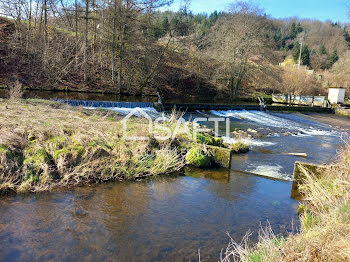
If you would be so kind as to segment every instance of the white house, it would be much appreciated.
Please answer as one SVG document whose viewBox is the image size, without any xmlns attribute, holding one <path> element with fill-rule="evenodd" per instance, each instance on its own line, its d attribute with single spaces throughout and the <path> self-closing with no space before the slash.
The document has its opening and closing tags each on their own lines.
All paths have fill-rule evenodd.
<svg viewBox="0 0 350 262">
<path fill-rule="evenodd" d="M 331 104 L 344 104 L 345 100 L 345 88 L 331 87 L 329 89 L 328 99 Z"/>
</svg>

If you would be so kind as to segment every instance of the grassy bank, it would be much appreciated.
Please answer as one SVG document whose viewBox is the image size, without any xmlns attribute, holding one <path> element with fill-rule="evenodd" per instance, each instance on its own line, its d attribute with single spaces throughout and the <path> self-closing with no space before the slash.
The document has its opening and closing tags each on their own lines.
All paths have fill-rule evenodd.
<svg viewBox="0 0 350 262">
<path fill-rule="evenodd" d="M 248 146 L 241 143 L 230 145 L 224 143 L 222 139 L 213 137 L 211 129 L 194 139 L 193 134 L 193 127 L 186 122 L 179 125 L 178 118 L 182 116 L 174 111 L 170 116 L 170 121 L 162 122 L 153 126 L 152 137 L 149 132 L 149 121 L 145 118 L 129 118 L 127 124 L 127 133 L 132 137 L 148 137 L 150 140 L 125 140 L 123 116 L 108 110 L 99 109 L 95 110 L 73 107 L 59 103 L 45 100 L 31 100 L 11 99 L 0 101 L 0 193 L 13 192 L 19 193 L 44 191 L 61 186 L 70 186 L 108 181 L 135 180 L 151 176 L 164 175 L 180 171 L 186 164 L 201 167 L 213 167 L 222 166 L 229 167 L 231 153 L 245 153 L 249 150 Z M 158 139 L 154 137 L 167 135 L 169 130 L 177 135 L 166 140 Z M 13 89 L 13 97 L 19 97 L 21 91 Z"/>
<path fill-rule="evenodd" d="M 173 141 L 159 143 L 153 139 L 149 141 L 128 141 L 123 138 L 122 116 L 111 112 L 99 110 L 87 110 L 80 108 L 75 108 L 57 103 L 31 100 L 0 101 L 0 192 L 34 192 L 46 190 L 59 186 L 70 186 L 89 183 L 118 180 L 133 180 L 145 177 L 176 172 L 184 166 L 184 158 L 178 151 Z M 127 129 L 134 135 L 148 136 L 148 123 L 145 119 L 137 118 L 131 118 Z"/>
<path fill-rule="evenodd" d="M 341 116 L 350 117 L 350 109 L 344 108 L 338 107 L 340 108 L 336 108 L 335 111 L 336 114 Z"/>
<path fill-rule="evenodd" d="M 329 167 L 328 171 L 324 173 L 322 177 L 317 178 L 308 170 L 302 170 L 305 174 L 305 180 L 301 190 L 304 196 L 304 200 L 299 207 L 301 226 L 300 232 L 291 235 L 286 238 L 274 235 L 269 226 L 261 231 L 259 241 L 256 245 L 249 245 L 248 236 L 239 244 L 232 240 L 221 260 L 225 262 L 232 261 L 245 261 L 253 262 L 264 261 L 268 262 L 311 261 L 350 261 L 350 144 L 348 144 L 339 154 L 339 158 L 335 168 Z"/>
</svg>

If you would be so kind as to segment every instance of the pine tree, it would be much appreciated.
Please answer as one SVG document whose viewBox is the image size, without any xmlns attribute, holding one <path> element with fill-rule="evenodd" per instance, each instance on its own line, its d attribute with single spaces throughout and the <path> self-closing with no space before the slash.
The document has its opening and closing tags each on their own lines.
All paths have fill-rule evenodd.
<svg viewBox="0 0 350 262">
<path fill-rule="evenodd" d="M 301 60 L 303 65 L 309 66 L 310 64 L 310 50 L 308 46 L 306 45 L 304 45 L 302 49 Z"/>
<path fill-rule="evenodd" d="M 294 45 L 293 49 L 292 50 L 292 55 L 294 59 L 294 61 L 298 61 L 300 53 L 300 46 L 299 42 L 296 42 Z"/>
<path fill-rule="evenodd" d="M 170 25 L 169 20 L 167 16 L 166 15 L 163 19 L 162 24 L 162 28 L 164 33 L 167 33 L 169 31 L 170 27 Z"/>
<path fill-rule="evenodd" d="M 297 35 L 298 31 L 297 33 L 296 23 L 294 21 L 291 26 L 290 35 L 291 39 L 295 39 Z"/>
<path fill-rule="evenodd" d="M 303 29 L 300 22 L 299 22 L 297 26 L 296 25 L 296 30 L 297 34 L 303 32 Z"/>
<path fill-rule="evenodd" d="M 337 53 L 337 50 L 334 50 L 332 54 L 330 55 L 328 59 L 329 61 L 330 67 L 332 67 L 334 63 L 335 64 L 339 59 L 339 57 Z"/>
<path fill-rule="evenodd" d="M 319 54 L 324 55 L 328 54 L 327 53 L 327 51 L 324 45 L 325 44 L 321 44 L 319 48 Z"/>
<path fill-rule="evenodd" d="M 301 64 L 309 66 L 310 64 L 310 50 L 308 46 L 306 45 L 304 45 L 302 49 L 301 56 Z M 299 60 L 300 50 L 300 44 L 297 42 L 296 42 L 292 51 L 292 55 L 295 61 L 297 61 Z"/>
<path fill-rule="evenodd" d="M 274 38 L 275 42 L 279 48 L 284 47 L 283 42 L 282 36 L 281 29 L 278 29 L 276 33 L 275 34 Z"/>
</svg>

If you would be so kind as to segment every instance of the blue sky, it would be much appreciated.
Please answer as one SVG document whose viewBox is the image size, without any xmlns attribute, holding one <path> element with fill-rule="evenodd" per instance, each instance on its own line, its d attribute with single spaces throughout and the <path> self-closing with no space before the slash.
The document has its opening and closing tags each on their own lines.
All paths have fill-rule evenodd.
<svg viewBox="0 0 350 262">
<path fill-rule="evenodd" d="M 350 22 L 350 20 L 346 6 L 346 2 L 350 3 L 350 0 L 255 0 L 252 2 L 258 3 L 260 7 L 264 8 L 267 14 L 273 17 L 278 18 L 294 17 L 318 19 L 323 21 L 327 20 L 331 20 L 334 22 Z M 190 8 L 193 12 L 198 13 L 203 12 L 210 13 L 215 10 L 220 11 L 226 10 L 230 3 L 232 3 L 236 0 L 192 0 Z M 181 0 L 174 0 L 174 4 L 169 8 L 173 10 L 178 10 Z"/>
</svg>

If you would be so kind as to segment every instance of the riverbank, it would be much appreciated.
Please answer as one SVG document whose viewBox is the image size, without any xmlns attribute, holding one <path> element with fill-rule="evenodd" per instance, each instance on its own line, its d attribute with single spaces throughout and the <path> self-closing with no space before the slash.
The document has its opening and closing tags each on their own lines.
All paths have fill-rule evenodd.
<svg viewBox="0 0 350 262">
<path fill-rule="evenodd" d="M 151 176 L 164 175 L 179 172 L 186 165 L 191 165 L 199 167 L 214 167 L 219 166 L 230 168 L 231 157 L 232 153 L 245 153 L 249 151 L 249 146 L 239 142 L 231 145 L 224 143 L 222 138 L 213 137 L 212 130 L 199 134 L 194 139 L 192 126 L 177 120 L 180 116 L 174 110 L 167 121 L 162 121 L 152 126 L 151 133 L 149 119 L 138 117 L 127 118 L 125 123 L 125 115 L 110 110 L 98 109 L 86 109 L 82 107 L 74 107 L 59 103 L 46 100 L 11 100 L 0 100 L 0 193 L 13 191 L 19 193 L 45 191 L 61 186 L 71 186 L 109 181 L 136 180 Z M 166 139 L 154 137 L 164 137 L 168 130 L 173 135 Z M 127 137 L 142 138 L 142 139 L 126 139 Z M 161 116 L 154 108 L 154 114 Z"/>
<path fill-rule="evenodd" d="M 339 153 L 336 168 L 329 168 L 321 177 L 316 178 L 310 170 L 304 170 L 305 176 L 305 181 L 300 189 L 304 197 L 302 203 L 299 208 L 301 227 L 300 232 L 291 235 L 286 238 L 281 237 L 274 234 L 269 226 L 261 230 L 259 242 L 252 247 L 247 244 L 248 235 L 240 245 L 233 240 L 227 248 L 225 256 L 220 259 L 225 262 L 232 261 L 264 261 L 268 262 L 299 261 L 350 261 L 350 182 L 350 144 L 347 144 L 345 148 Z"/>
<path fill-rule="evenodd" d="M 343 130 L 348 131 L 350 130 L 350 122 L 348 117 L 335 114 L 330 117 L 329 114 L 325 114 L 319 113 L 318 114 L 312 113 L 303 113 L 302 115 L 303 117 L 311 120 L 314 121 L 320 122 L 331 126 L 335 128 Z"/>
<path fill-rule="evenodd" d="M 123 125 L 120 120 L 124 117 L 111 111 L 82 109 L 43 100 L 0 101 L 0 192 L 33 192 L 49 190 L 58 186 L 70 186 L 91 183 L 120 180 L 135 180 L 145 177 L 176 172 L 182 169 L 185 163 L 184 158 L 179 152 L 173 141 L 159 143 L 153 139 L 146 141 L 128 141 L 123 139 Z M 148 136 L 148 122 L 141 118 L 131 118 L 128 123 L 128 131 L 139 136 Z"/>
</svg>

